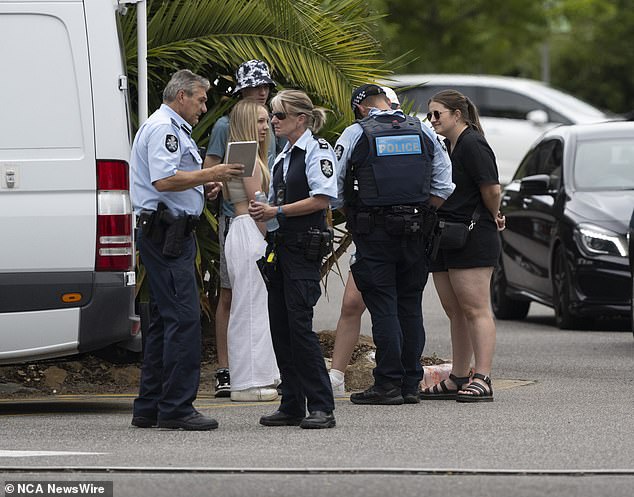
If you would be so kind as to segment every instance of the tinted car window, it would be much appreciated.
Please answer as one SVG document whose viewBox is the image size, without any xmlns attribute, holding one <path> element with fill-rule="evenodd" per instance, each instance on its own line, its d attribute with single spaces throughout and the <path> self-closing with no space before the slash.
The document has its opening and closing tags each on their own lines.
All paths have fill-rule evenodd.
<svg viewBox="0 0 634 497">
<path fill-rule="evenodd" d="M 558 140 L 551 140 L 539 144 L 525 156 L 518 169 L 513 179 L 522 179 L 525 177 L 540 174 L 544 174 L 551 177 L 551 186 L 555 187 L 559 185 L 563 160 L 563 148 L 562 143 Z"/>
<path fill-rule="evenodd" d="M 537 163 L 538 153 L 537 148 L 534 148 L 525 156 L 517 170 L 512 180 L 520 180 L 527 176 L 530 176 L 536 174 L 537 168 Z"/>
<path fill-rule="evenodd" d="M 535 174 L 542 174 L 550 176 L 550 184 L 552 188 L 556 188 L 560 185 L 563 155 L 563 146 L 559 140 L 551 140 L 542 144 L 538 148 L 538 154 L 536 172 Z"/>
<path fill-rule="evenodd" d="M 601 141 L 585 141 L 578 144 L 573 165 L 573 176 L 576 189 L 581 190 L 613 189 L 634 189 L 634 144 L 631 139 L 616 139 Z"/>
<path fill-rule="evenodd" d="M 548 113 L 549 122 L 558 123 L 571 124 L 570 121 L 546 106 L 531 98 L 511 91 L 500 89 L 483 87 L 478 89 L 481 97 L 478 107 L 482 117 L 490 117 L 516 119 L 526 119 L 527 114 L 534 110 L 543 110 Z"/>
</svg>

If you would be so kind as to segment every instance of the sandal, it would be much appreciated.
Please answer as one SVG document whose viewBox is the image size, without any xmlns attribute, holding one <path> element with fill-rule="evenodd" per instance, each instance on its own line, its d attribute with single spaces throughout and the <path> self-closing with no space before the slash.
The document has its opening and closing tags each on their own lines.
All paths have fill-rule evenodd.
<svg viewBox="0 0 634 497">
<path fill-rule="evenodd" d="M 462 385 L 469 383 L 470 376 L 464 377 L 458 377 L 451 373 L 449 377 L 457 386 L 457 390 L 450 390 L 446 384 L 446 380 L 443 380 L 439 383 L 427 388 L 419 393 L 420 400 L 455 400 L 457 396 L 458 391 L 461 390 Z"/>
<path fill-rule="evenodd" d="M 493 402 L 493 392 L 491 379 L 489 376 L 478 373 L 473 373 L 473 379 L 478 379 L 483 381 L 488 387 L 488 392 L 484 385 L 473 381 L 462 390 L 469 393 L 456 394 L 456 400 L 459 402 Z"/>
</svg>

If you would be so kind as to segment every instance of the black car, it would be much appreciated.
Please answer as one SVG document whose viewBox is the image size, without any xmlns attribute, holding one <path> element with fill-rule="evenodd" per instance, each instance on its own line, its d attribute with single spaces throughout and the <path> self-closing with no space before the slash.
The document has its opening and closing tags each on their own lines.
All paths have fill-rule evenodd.
<svg viewBox="0 0 634 497">
<path fill-rule="evenodd" d="M 520 164 L 511 182 L 503 189 L 501 209 L 506 218 L 506 229 L 501 232 L 502 256 L 491 282 L 492 306 L 498 319 L 523 319 L 528 312 L 530 302 L 536 301 L 554 308 L 557 325 L 563 329 L 576 328 L 591 317 L 631 317 L 632 279 L 629 257 L 628 231 L 634 205 L 634 122 L 612 122 L 608 123 L 561 126 L 547 131 L 531 148 Z"/>
</svg>

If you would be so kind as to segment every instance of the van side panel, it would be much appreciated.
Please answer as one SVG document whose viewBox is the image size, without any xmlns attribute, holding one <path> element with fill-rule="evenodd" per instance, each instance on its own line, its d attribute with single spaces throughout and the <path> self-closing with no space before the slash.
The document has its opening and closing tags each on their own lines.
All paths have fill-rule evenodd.
<svg viewBox="0 0 634 497">
<path fill-rule="evenodd" d="M 3 51 L 3 66 L 8 69 L 2 79 L 3 114 L 10 117 L 0 121 L 0 168 L 6 185 L 6 171 L 12 168 L 18 177 L 13 188 L 0 187 L 0 272 L 84 271 L 94 269 L 94 253 L 96 225 L 93 115 L 91 101 L 89 64 L 82 3 L 59 4 L 11 3 L 3 6 L 4 11 L 0 17 L 0 46 L 10 46 L 11 50 Z"/>
<path fill-rule="evenodd" d="M 0 364 L 69 355 L 129 340 L 137 318 L 134 312 L 134 271 L 95 272 L 97 224 L 97 160 L 129 161 L 129 125 L 127 115 L 126 94 L 119 89 L 119 82 L 125 80 L 116 23 L 116 0 L 0 0 L 0 46 L 11 48 L 3 51 L 3 75 L 0 79 L 0 94 L 4 95 L 0 125 Z"/>
</svg>

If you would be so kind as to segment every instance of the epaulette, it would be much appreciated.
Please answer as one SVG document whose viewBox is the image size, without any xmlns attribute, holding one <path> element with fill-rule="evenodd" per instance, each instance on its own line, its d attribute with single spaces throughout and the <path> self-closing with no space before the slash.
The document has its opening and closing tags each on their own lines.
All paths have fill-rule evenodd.
<svg viewBox="0 0 634 497">
<path fill-rule="evenodd" d="M 322 149 L 327 149 L 329 148 L 329 144 L 328 143 L 324 138 L 318 137 L 313 135 L 313 137 L 319 144 L 319 148 Z"/>
</svg>

